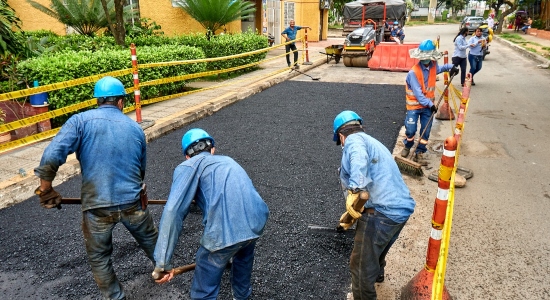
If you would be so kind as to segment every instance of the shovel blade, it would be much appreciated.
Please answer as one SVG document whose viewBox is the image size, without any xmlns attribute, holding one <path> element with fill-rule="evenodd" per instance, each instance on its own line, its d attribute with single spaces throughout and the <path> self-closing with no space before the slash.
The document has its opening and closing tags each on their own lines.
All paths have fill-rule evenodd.
<svg viewBox="0 0 550 300">
<path fill-rule="evenodd" d="M 355 235 L 355 229 L 353 228 L 346 230 L 338 226 L 339 227 L 330 227 L 314 225 L 309 225 L 308 228 L 308 233 L 313 234 L 334 235 L 343 235 L 347 236 L 352 237 Z"/>
</svg>

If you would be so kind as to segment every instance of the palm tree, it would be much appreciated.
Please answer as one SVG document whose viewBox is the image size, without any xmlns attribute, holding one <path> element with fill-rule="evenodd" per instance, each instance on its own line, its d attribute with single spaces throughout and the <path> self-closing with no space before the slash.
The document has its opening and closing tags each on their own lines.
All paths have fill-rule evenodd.
<svg viewBox="0 0 550 300">
<path fill-rule="evenodd" d="M 101 0 L 51 0 L 50 8 L 32 0 L 26 0 L 30 5 L 44 13 L 56 19 L 62 23 L 73 28 L 77 32 L 83 35 L 93 36 L 98 30 L 109 27 L 109 23 L 102 5 Z M 114 0 L 107 0 L 107 6 L 111 20 L 112 19 L 116 19 L 114 4 Z M 130 10 L 129 5 L 125 9 Z"/>
<path fill-rule="evenodd" d="M 188 14 L 200 23 L 207 31 L 206 32 L 208 39 L 218 30 L 227 24 L 233 21 L 242 19 L 255 12 L 255 4 L 244 0 L 179 0 L 175 3 L 184 10 Z"/>
<path fill-rule="evenodd" d="M 15 35 L 13 29 L 21 29 L 20 27 L 21 21 L 16 15 L 14 10 L 8 5 L 7 0 L 0 0 L 0 54 L 3 56 L 9 54 L 9 53 L 16 54 L 21 50 L 22 45 Z"/>
</svg>

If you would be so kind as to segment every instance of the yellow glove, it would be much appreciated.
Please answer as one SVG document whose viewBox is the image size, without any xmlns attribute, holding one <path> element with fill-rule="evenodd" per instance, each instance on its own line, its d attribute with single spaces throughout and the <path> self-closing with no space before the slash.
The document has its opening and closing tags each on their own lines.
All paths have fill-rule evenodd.
<svg viewBox="0 0 550 300">
<path fill-rule="evenodd" d="M 353 206 L 359 201 L 359 192 L 355 193 L 352 192 L 348 190 L 348 194 L 346 198 L 346 209 L 349 214 L 353 219 L 357 219 L 361 217 L 361 214 L 364 209 L 364 207 L 362 207 L 360 211 L 356 211 Z"/>
<path fill-rule="evenodd" d="M 341 227 L 345 230 L 347 230 L 351 227 L 352 227 L 354 223 L 355 223 L 357 219 L 350 219 L 353 220 L 349 223 L 343 223 L 344 216 L 345 217 L 348 213 L 349 212 L 344 212 L 340 218 L 340 223 L 339 223 Z"/>
</svg>

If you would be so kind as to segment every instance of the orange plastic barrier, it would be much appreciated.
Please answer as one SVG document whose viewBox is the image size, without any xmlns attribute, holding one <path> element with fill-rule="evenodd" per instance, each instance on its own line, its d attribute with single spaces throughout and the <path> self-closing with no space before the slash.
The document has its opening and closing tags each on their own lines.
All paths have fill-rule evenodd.
<svg viewBox="0 0 550 300">
<path fill-rule="evenodd" d="M 419 43 L 410 43 L 398 44 L 394 42 L 382 42 L 376 46 L 375 50 L 372 57 L 368 63 L 368 67 L 372 70 L 397 71 L 408 72 L 414 64 L 418 62 L 418 59 L 409 58 L 409 49 L 419 48 Z"/>
</svg>

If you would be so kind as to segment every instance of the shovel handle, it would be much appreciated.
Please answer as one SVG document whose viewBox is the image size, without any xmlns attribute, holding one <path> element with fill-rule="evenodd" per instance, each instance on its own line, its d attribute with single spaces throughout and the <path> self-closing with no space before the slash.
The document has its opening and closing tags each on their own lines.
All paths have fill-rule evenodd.
<svg viewBox="0 0 550 300">
<path fill-rule="evenodd" d="M 185 273 L 191 271 L 195 269 L 196 265 L 197 264 L 193 263 L 191 264 L 190 264 L 178 267 L 173 269 L 174 271 L 174 276 L 181 275 L 179 274 Z M 158 280 L 162 278 L 165 274 L 169 274 L 166 272 L 162 272 L 158 273 L 154 272 L 152 275 L 154 280 Z"/>
</svg>

